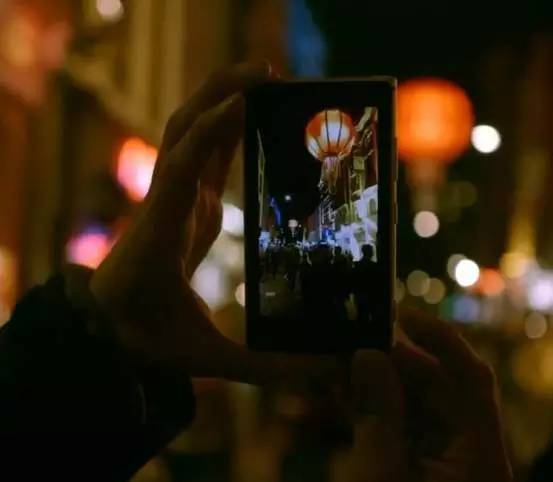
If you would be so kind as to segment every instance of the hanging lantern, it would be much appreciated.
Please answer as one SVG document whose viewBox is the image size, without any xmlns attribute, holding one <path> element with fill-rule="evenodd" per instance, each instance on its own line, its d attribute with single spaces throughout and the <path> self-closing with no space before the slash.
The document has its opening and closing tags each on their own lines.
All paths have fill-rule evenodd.
<svg viewBox="0 0 553 482">
<path fill-rule="evenodd" d="M 117 167 L 117 179 L 132 200 L 137 202 L 143 200 L 149 189 L 151 182 L 158 153 L 156 148 L 147 144 L 140 138 L 133 137 L 126 140 L 123 144 L 119 153 Z"/>
<path fill-rule="evenodd" d="M 398 91 L 397 120 L 398 150 L 399 157 L 407 164 L 409 172 L 409 181 L 415 188 L 419 188 L 427 194 L 443 180 L 444 166 L 454 161 L 463 153 L 470 143 L 472 128 L 475 121 L 471 102 L 464 90 L 457 85 L 447 80 L 435 78 L 423 78 L 408 81 L 400 85 Z M 422 204 L 418 208 L 434 208 L 431 204 Z"/>
<path fill-rule="evenodd" d="M 345 157 L 350 154 L 355 138 L 355 128 L 352 120 L 350 116 L 336 109 L 321 111 L 311 119 L 306 128 L 306 146 L 309 152 L 317 159 L 323 163 L 321 180 L 326 182 L 330 192 L 334 192 L 336 183 L 338 177 L 341 160 Z"/>
</svg>

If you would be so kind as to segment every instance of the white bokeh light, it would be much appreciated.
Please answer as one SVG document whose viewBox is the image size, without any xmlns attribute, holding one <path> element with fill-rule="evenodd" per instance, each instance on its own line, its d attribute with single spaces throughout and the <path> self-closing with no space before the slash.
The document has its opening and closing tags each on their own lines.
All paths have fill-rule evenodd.
<svg viewBox="0 0 553 482">
<path fill-rule="evenodd" d="M 119 20 L 123 17 L 124 9 L 121 0 L 96 0 L 96 7 L 99 14 L 103 19 L 109 21 L 114 22 Z"/>
<path fill-rule="evenodd" d="M 453 254 L 448 258 L 447 265 L 447 271 L 451 279 L 455 280 L 455 271 L 459 262 L 467 258 L 465 256 L 461 254 Z"/>
<path fill-rule="evenodd" d="M 439 230 L 440 225 L 439 220 L 435 213 L 428 211 L 422 211 L 417 213 L 414 219 L 413 226 L 414 224 L 414 229 L 417 235 L 423 238 L 429 238 L 435 235 Z"/>
<path fill-rule="evenodd" d="M 528 304 L 533 310 L 542 311 L 553 311 L 553 273 L 540 270 L 532 274 L 529 278 L 527 284 L 527 300 Z"/>
<path fill-rule="evenodd" d="M 239 208 L 229 203 L 223 203 L 223 215 L 222 226 L 223 230 L 230 234 L 234 236 L 242 236 L 244 232 L 244 215 L 243 211 Z"/>
<path fill-rule="evenodd" d="M 487 154 L 494 152 L 501 146 L 501 137 L 497 129 L 489 125 L 478 125 L 473 128 L 471 138 L 473 147 L 479 152 Z"/>
<path fill-rule="evenodd" d="M 478 266 L 474 261 L 468 259 L 464 259 L 459 262 L 455 268 L 455 279 L 458 284 L 462 287 L 469 287 L 474 285 L 478 281 L 480 274 L 480 270 Z"/>
<path fill-rule="evenodd" d="M 224 273 L 218 265 L 211 261 L 204 261 L 197 270 L 192 279 L 192 286 L 208 305 L 212 309 L 217 309 L 223 306 L 227 300 L 228 292 L 228 281 Z"/>
</svg>

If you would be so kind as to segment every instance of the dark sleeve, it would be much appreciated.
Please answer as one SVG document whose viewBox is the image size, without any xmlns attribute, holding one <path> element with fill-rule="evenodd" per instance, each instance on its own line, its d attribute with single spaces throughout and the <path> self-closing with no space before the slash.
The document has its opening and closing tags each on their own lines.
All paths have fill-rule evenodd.
<svg viewBox="0 0 553 482">
<path fill-rule="evenodd" d="M 194 400 L 190 382 L 185 374 L 169 367 L 144 365 L 133 360 L 108 338 L 91 334 L 89 327 L 90 312 L 70 302 L 66 294 L 64 277 L 60 276 L 50 280 L 46 285 L 33 289 L 17 306 L 12 318 L 0 332 L 0 452 L 4 474 L 8 464 L 13 465 L 17 475 L 13 480 L 39 480 L 126 481 L 142 466 L 186 427 L 194 415 Z"/>
</svg>

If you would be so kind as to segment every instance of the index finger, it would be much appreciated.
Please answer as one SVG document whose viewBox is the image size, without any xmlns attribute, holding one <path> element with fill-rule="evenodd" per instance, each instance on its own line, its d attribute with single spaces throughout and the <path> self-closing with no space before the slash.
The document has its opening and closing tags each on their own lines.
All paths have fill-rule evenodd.
<svg viewBox="0 0 553 482">
<path fill-rule="evenodd" d="M 183 136 L 195 121 L 197 117 L 207 110 L 222 102 L 226 98 L 236 93 L 242 92 L 268 80 L 271 75 L 271 65 L 266 61 L 253 63 L 249 62 L 238 64 L 230 68 L 212 74 L 202 87 L 190 98 L 188 102 L 174 113 L 169 120 L 163 137 L 162 150 L 171 149 Z"/>
</svg>

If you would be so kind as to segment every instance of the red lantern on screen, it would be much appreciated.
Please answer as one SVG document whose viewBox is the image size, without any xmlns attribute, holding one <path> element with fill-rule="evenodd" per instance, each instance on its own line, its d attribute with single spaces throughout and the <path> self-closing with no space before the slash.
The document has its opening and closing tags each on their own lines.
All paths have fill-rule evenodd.
<svg viewBox="0 0 553 482">
<path fill-rule="evenodd" d="M 307 125 L 305 137 L 306 146 L 309 152 L 317 159 L 323 163 L 322 180 L 326 181 L 331 192 L 333 192 L 339 172 L 340 163 L 343 158 L 350 154 L 355 138 L 355 128 L 351 117 L 345 113 L 337 109 L 332 109 L 320 112 L 313 117 Z"/>
</svg>

